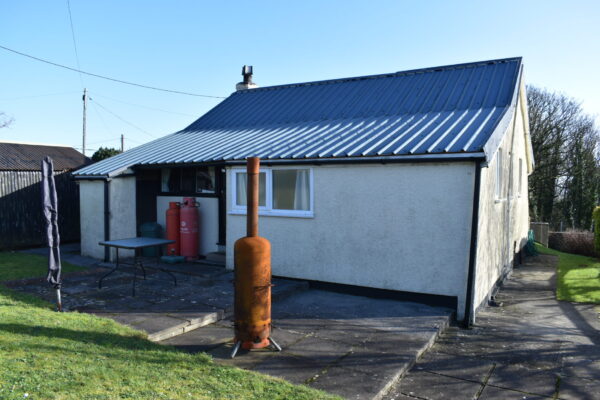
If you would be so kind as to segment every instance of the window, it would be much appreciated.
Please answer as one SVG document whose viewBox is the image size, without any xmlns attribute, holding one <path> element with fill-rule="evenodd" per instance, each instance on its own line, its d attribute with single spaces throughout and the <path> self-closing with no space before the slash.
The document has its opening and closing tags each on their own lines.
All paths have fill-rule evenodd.
<svg viewBox="0 0 600 400">
<path fill-rule="evenodd" d="M 264 215 L 272 215 L 306 217 L 313 217 L 312 202 L 312 170 L 307 168 L 276 168 L 274 169 L 261 169 L 259 177 L 259 214 Z M 232 214 L 245 214 L 247 201 L 247 175 L 244 169 L 232 169 Z"/>
<path fill-rule="evenodd" d="M 165 168 L 161 169 L 161 191 L 164 193 L 170 193 L 188 195 L 201 194 L 215 194 L 215 167 L 202 166 L 204 167 Z"/>
<path fill-rule="evenodd" d="M 502 198 L 502 191 L 503 163 L 503 153 L 501 147 L 499 150 L 498 148 L 496 167 L 496 185 L 495 196 L 496 200 L 501 200 Z"/>
<path fill-rule="evenodd" d="M 196 168 L 196 182 L 195 189 L 197 193 L 215 193 L 215 167 L 209 167 L 205 166 Z"/>
</svg>

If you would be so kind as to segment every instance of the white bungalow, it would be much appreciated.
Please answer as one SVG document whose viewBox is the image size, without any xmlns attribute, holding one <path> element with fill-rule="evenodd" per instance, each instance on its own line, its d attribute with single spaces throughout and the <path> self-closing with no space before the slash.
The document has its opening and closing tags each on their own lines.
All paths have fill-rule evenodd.
<svg viewBox="0 0 600 400">
<path fill-rule="evenodd" d="M 456 308 L 458 319 L 472 322 L 478 308 L 484 305 L 497 284 L 505 278 L 526 242 L 529 222 L 527 184 L 534 165 L 529 134 L 526 98 L 520 57 L 375 75 L 259 88 L 252 83 L 248 72 L 238 90 L 187 128 L 74 172 L 75 178 L 80 182 L 82 254 L 102 258 L 101 240 L 136 236 L 136 227 L 151 220 L 164 224 L 167 203 L 192 195 L 199 199 L 201 216 L 200 254 L 226 251 L 226 268 L 233 268 L 233 242 L 245 234 L 244 159 L 250 155 L 262 158 L 260 210 L 260 234 L 271 241 L 273 275 L 309 280 L 312 284 L 377 295 L 444 303 Z"/>
</svg>

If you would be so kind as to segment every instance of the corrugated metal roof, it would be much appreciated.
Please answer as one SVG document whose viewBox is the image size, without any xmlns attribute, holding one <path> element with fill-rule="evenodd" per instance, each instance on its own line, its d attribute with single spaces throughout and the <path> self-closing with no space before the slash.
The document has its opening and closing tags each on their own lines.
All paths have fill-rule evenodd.
<svg viewBox="0 0 600 400">
<path fill-rule="evenodd" d="M 77 175 L 108 175 L 134 165 L 155 164 L 190 163 L 242 160 L 249 156 L 258 156 L 264 159 L 280 160 L 467 153 L 480 153 L 496 127 L 513 102 L 517 90 L 521 65 L 521 58 L 505 59 L 361 77 L 267 87 L 236 92 L 185 129 L 77 171 Z"/>
<path fill-rule="evenodd" d="M 73 170 L 91 162 L 92 161 L 81 153 L 70 147 L 46 145 L 39 145 L 19 143 L 0 142 L 0 170 L 36 170 L 41 171 L 41 161 L 46 156 L 50 156 L 53 160 L 54 167 L 56 171 Z"/>
</svg>

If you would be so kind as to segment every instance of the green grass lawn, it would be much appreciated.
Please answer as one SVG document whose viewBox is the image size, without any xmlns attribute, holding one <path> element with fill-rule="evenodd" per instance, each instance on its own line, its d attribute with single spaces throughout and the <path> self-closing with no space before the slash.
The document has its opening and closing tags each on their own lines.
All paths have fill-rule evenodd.
<svg viewBox="0 0 600 400">
<path fill-rule="evenodd" d="M 48 265 L 47 262 L 47 257 L 30 254 L 14 252 L 0 252 L 0 280 L 4 281 L 38 277 L 46 277 Z M 66 273 L 86 269 L 66 262 L 62 262 L 62 273 Z"/>
<path fill-rule="evenodd" d="M 543 254 L 555 255 L 559 257 L 557 280 L 557 299 L 564 300 L 576 302 L 584 302 L 600 304 L 600 260 L 595 258 L 565 253 L 536 244 L 537 250 Z"/>
<path fill-rule="evenodd" d="M 10 290 L 0 284 L 0 399 L 233 399 L 332 399 L 336 397 L 302 386 L 297 386 L 259 374 L 216 364 L 204 353 L 193 355 L 147 341 L 141 333 L 110 320 L 81 313 L 55 313 L 52 305 L 37 298 Z M 0 281 L 26 277 L 24 271 L 29 270 L 36 276 L 45 276 L 45 271 L 37 264 L 41 261 L 36 257 L 0 253 Z M 15 267 L 22 273 L 14 274 Z"/>
</svg>

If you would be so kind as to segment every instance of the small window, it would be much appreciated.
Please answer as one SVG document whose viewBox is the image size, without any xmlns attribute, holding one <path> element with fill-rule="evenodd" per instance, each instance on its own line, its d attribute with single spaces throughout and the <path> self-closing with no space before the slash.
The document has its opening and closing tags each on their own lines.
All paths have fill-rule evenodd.
<svg viewBox="0 0 600 400">
<path fill-rule="evenodd" d="M 497 155 L 496 168 L 496 185 L 495 198 L 498 200 L 502 199 L 502 189 L 503 179 L 502 181 L 503 173 L 503 153 L 501 147 L 498 151 Z"/>
<path fill-rule="evenodd" d="M 312 217 L 312 170 L 307 168 L 278 168 L 276 169 L 261 169 L 259 180 L 259 212 L 263 215 L 270 215 Z M 232 213 L 246 213 L 246 196 L 247 174 L 241 169 L 234 169 L 232 173 L 233 180 L 232 184 L 233 196 Z"/>
<path fill-rule="evenodd" d="M 161 169 L 161 191 L 165 193 L 173 193 L 187 195 L 193 195 L 198 193 L 215 194 L 215 167 L 205 167 L 165 168 Z"/>
<path fill-rule="evenodd" d="M 215 167 L 206 167 L 196 167 L 196 193 L 215 193 Z"/>
</svg>

